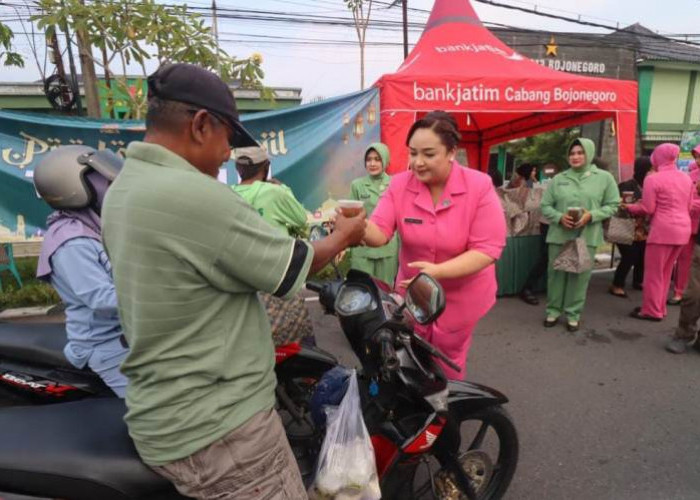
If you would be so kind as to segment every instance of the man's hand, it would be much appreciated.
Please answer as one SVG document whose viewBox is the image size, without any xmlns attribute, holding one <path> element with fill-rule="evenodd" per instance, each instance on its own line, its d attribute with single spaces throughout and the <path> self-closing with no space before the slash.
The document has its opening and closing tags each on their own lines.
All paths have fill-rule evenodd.
<svg viewBox="0 0 700 500">
<path fill-rule="evenodd" d="M 564 228 L 569 229 L 574 229 L 576 225 L 573 218 L 572 217 L 568 215 L 563 215 L 559 222 Z"/>
<path fill-rule="evenodd" d="M 364 237 L 367 222 L 366 221 L 366 212 L 363 208 L 358 216 L 351 217 L 346 217 L 339 213 L 335 216 L 334 231 L 335 231 L 342 235 L 348 246 L 355 246 L 360 245 Z"/>
<path fill-rule="evenodd" d="M 582 216 L 579 221 L 575 225 L 575 229 L 581 228 L 585 226 L 589 223 L 590 223 L 592 219 L 592 215 L 589 211 L 585 210 Z"/>
</svg>

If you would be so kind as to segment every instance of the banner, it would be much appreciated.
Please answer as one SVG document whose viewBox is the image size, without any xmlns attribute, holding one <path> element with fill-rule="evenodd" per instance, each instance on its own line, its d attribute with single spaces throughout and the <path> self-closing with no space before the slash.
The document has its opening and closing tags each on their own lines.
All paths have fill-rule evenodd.
<svg viewBox="0 0 700 500">
<path fill-rule="evenodd" d="M 272 167 L 272 175 L 290 187 L 307 209 L 313 212 L 330 198 L 339 199 L 349 194 L 351 180 L 365 174 L 363 155 L 369 144 L 379 140 L 379 115 L 378 90 L 370 90 L 291 109 L 242 116 L 243 123 L 269 153 Z M 0 110 L 0 241 L 18 241 L 36 239 L 43 233 L 46 217 L 52 210 L 37 195 L 32 182 L 34 167 L 48 151 L 62 145 L 86 145 L 99 149 L 110 149 L 123 155 L 129 142 L 143 139 L 145 127 L 142 121 L 96 120 Z M 234 161 L 228 161 L 222 169 L 220 180 L 235 185 L 237 178 Z"/>
<path fill-rule="evenodd" d="M 695 162 L 695 160 L 692 155 L 692 151 L 700 142 L 700 131 L 683 132 L 680 146 L 681 150 L 677 164 L 680 170 L 685 172 L 689 172 L 691 164 Z"/>
</svg>

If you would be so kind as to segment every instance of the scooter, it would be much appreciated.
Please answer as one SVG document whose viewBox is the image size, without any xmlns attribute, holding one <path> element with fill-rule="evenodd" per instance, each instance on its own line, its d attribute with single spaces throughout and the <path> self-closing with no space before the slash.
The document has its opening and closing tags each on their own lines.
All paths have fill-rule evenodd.
<svg viewBox="0 0 700 500">
<path fill-rule="evenodd" d="M 306 287 L 319 293 L 320 302 L 326 312 L 337 315 L 345 335 L 362 365 L 358 378 L 364 419 L 373 443 L 382 499 L 436 498 L 442 500 L 493 500 L 501 498 L 509 486 L 517 465 L 519 445 L 515 426 L 503 406 L 508 399 L 497 391 L 472 383 L 447 380 L 436 360 L 451 366 L 449 358 L 416 334 L 405 316 L 406 310 L 416 323 L 427 324 L 436 320 L 445 305 L 444 293 L 438 283 L 426 275 L 420 275 L 410 284 L 403 304 L 385 285 L 358 271 L 350 271 L 346 280 L 322 284 L 309 283 Z M 80 500 L 100 498 L 106 500 L 149 499 L 180 499 L 171 485 L 140 462 L 122 419 L 125 409 L 122 400 L 110 398 L 90 398 L 68 404 L 0 409 L 0 490 L 38 496 Z M 314 438 L 306 441 L 306 454 L 312 460 L 319 452 L 323 429 L 316 428 Z"/>
</svg>

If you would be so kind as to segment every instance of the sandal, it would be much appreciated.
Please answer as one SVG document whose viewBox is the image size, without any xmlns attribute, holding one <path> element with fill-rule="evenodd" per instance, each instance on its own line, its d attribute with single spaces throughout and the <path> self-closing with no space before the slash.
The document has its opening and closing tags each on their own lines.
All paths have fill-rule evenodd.
<svg viewBox="0 0 700 500">
<path fill-rule="evenodd" d="M 663 318 L 658 318 L 646 315 L 641 313 L 641 308 L 635 308 L 630 314 L 629 316 L 636 319 L 650 321 L 654 322 L 658 322 L 662 321 Z"/>
<path fill-rule="evenodd" d="M 611 295 L 621 298 L 628 298 L 628 294 L 623 290 L 621 294 L 615 291 L 615 287 L 611 286 L 610 285 L 608 292 Z"/>
</svg>

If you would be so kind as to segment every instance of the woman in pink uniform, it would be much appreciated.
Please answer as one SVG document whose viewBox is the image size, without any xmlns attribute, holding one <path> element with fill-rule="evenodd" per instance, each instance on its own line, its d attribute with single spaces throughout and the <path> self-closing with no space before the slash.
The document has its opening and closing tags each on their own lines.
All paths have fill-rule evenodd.
<svg viewBox="0 0 700 500">
<path fill-rule="evenodd" d="M 680 149 L 677 145 L 666 143 L 657 147 L 651 155 L 652 166 L 656 172 L 645 179 L 641 202 L 630 205 L 621 205 L 634 215 L 650 215 L 651 221 L 645 256 L 645 272 L 643 284 L 643 306 L 634 310 L 630 316 L 643 320 L 660 321 L 667 315 L 666 302 L 673 265 L 690 238 L 691 230 L 690 210 L 693 198 L 693 183 L 688 175 L 678 170 L 676 164 Z"/>
<path fill-rule="evenodd" d="M 410 149 L 410 171 L 395 175 L 368 222 L 365 241 L 368 246 L 383 246 L 398 231 L 401 243 L 397 284 L 403 290 L 420 271 L 424 272 L 439 280 L 446 293 L 446 309 L 434 324 L 417 327 L 416 331 L 444 352 L 462 369 L 455 371 L 441 364 L 449 379 L 463 379 L 466 374 L 466 361 L 474 327 L 494 304 L 497 287 L 494 264 L 505 246 L 506 228 L 503 210 L 488 175 L 461 166 L 454 160 L 460 136 L 452 120 L 435 112 L 414 123 L 408 135 L 407 144 Z"/>
<path fill-rule="evenodd" d="M 691 210 L 691 236 L 689 242 L 684 246 L 678 259 L 677 276 L 675 281 L 674 294 L 672 298 L 668 301 L 668 305 L 679 305 L 684 291 L 688 283 L 690 272 L 692 257 L 700 222 L 700 195 L 694 191 L 694 198 Z M 695 186 L 700 180 L 700 144 L 693 149 L 692 154 L 695 161 L 690 165 L 689 176 Z"/>
</svg>

